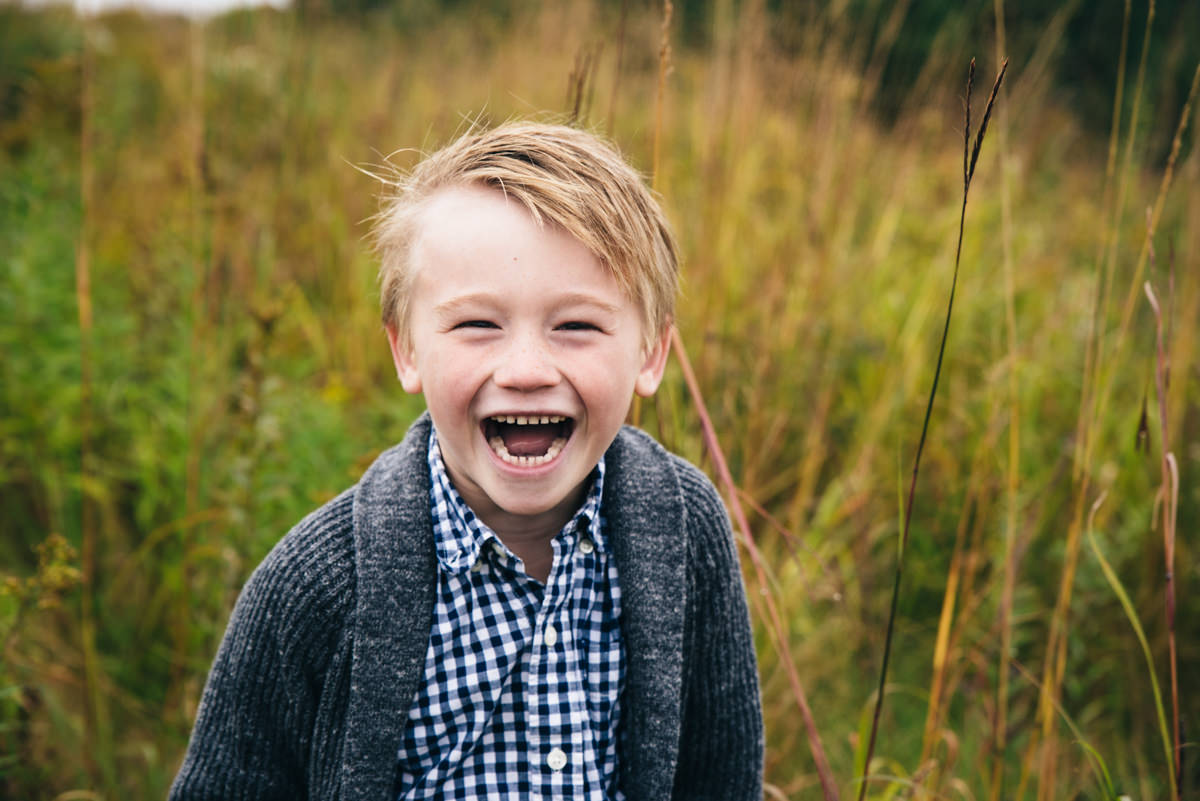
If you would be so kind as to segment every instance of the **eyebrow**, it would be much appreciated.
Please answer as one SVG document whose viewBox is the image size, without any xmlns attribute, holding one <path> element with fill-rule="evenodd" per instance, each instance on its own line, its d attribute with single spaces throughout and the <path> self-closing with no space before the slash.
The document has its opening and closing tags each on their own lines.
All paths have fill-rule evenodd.
<svg viewBox="0 0 1200 801">
<path fill-rule="evenodd" d="M 493 295 L 482 293 L 455 297 L 437 305 L 433 308 L 433 312 L 438 315 L 452 315 L 462 310 L 466 307 L 473 307 L 483 305 L 496 305 L 496 301 Z"/>
<path fill-rule="evenodd" d="M 607 303 L 585 293 L 570 292 L 565 294 L 558 299 L 557 307 L 589 306 L 610 314 L 617 314 L 621 311 L 619 305 Z"/>
<path fill-rule="evenodd" d="M 500 305 L 495 295 L 488 293 L 475 293 L 456 297 L 434 306 L 433 312 L 437 315 L 452 315 L 465 309 L 481 306 L 493 306 Z M 621 309 L 618 305 L 605 302 L 585 293 L 573 292 L 568 292 L 556 298 L 555 307 L 560 308 L 583 306 L 587 306 L 608 314 L 618 315 Z"/>
</svg>

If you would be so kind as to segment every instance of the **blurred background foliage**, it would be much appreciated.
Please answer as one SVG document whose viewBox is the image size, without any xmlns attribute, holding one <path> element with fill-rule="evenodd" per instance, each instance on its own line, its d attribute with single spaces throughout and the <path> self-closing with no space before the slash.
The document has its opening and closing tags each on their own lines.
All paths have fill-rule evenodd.
<svg viewBox="0 0 1200 801">
<path fill-rule="evenodd" d="M 922 471 L 880 739 L 869 795 L 880 798 L 1167 798 L 1169 784 L 1151 678 L 1135 634 L 1082 529 L 1092 530 L 1132 599 L 1171 715 L 1161 483 L 1166 449 L 1178 463 L 1176 583 L 1179 699 L 1185 742 L 1200 728 L 1200 608 L 1195 541 L 1200 505 L 1199 337 L 1200 159 L 1193 146 L 1197 106 L 1184 109 L 1200 54 L 1196 3 L 1144 3 L 679 1 L 668 20 L 669 69 L 660 99 L 664 8 L 647 3 L 312 0 L 289 10 L 242 10 L 203 20 L 119 12 L 84 18 L 67 9 L 0 6 L 0 570 L 0 796 L 15 798 L 162 798 L 181 758 L 205 675 L 238 590 L 251 569 L 298 518 L 351 483 L 423 408 L 396 385 L 375 307 L 374 260 L 364 239 L 381 188 L 361 172 L 389 160 L 402 169 L 472 124 L 551 114 L 606 132 L 654 182 L 679 233 L 686 273 L 678 324 L 767 569 L 747 571 L 763 678 L 771 797 L 820 797 L 787 666 L 802 680 L 843 798 L 854 795 L 896 561 L 898 495 L 908 475 L 936 354 L 958 227 L 965 64 L 977 57 L 976 114 L 1003 52 L 1013 59 L 971 195 L 955 319 Z M 634 414 L 668 446 L 711 470 L 696 409 L 676 362 L 657 397 Z M 1164 308 L 1170 377 L 1161 418 L 1154 318 L 1141 281 L 1150 280 Z M 1180 780 L 1185 797 L 1200 790 L 1200 757 L 1186 747 Z M 1117 139 L 1110 141 L 1117 77 L 1124 78 Z M 1146 240 L 1147 209 L 1162 200 L 1154 240 Z M 782 613 L 782 631 L 765 612 L 768 595 Z"/>
<path fill-rule="evenodd" d="M 771 19 L 768 33 L 776 47 L 793 56 L 811 43 L 808 36 L 815 26 L 836 29 L 845 35 L 846 57 L 854 64 L 879 68 L 881 90 L 871 98 L 882 119 L 893 123 L 903 109 L 906 96 L 933 64 L 931 55 L 946 57 L 954 51 L 946 42 L 992 41 L 997 23 L 995 0 L 898 0 L 839 0 L 827 3 L 769 0 L 764 4 Z M 1079 0 L 1051 3 L 1034 0 L 1008 0 L 1002 5 L 1007 34 L 1006 54 L 1017 64 L 1049 59 L 1054 93 L 1090 126 L 1106 131 L 1110 123 L 1117 66 L 1114 50 L 1126 13 L 1130 13 L 1132 58 L 1139 56 L 1148 7 L 1114 0 L 1090 3 Z M 1147 51 L 1146 76 L 1150 94 L 1159 101 L 1145 129 L 1150 151 L 1160 160 L 1164 158 L 1200 52 L 1200 4 L 1183 0 L 1155 0 L 1154 47 Z M 510 21 L 519 5 L 503 0 L 304 0 L 296 8 L 308 20 L 335 18 L 376 24 L 382 21 L 403 31 L 422 27 L 450 13 L 486 14 L 490 19 Z M 712 47 L 722 14 L 747 4 L 717 0 L 680 0 L 673 5 L 678 37 L 686 47 L 701 49 Z M 605 0 L 596 5 L 615 13 L 630 0 Z"/>
</svg>

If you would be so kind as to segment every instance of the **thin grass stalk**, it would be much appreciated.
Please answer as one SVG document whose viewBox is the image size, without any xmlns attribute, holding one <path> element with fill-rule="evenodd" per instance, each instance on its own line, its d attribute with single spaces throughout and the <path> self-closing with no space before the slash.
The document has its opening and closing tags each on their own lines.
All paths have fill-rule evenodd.
<svg viewBox="0 0 1200 801">
<path fill-rule="evenodd" d="M 1110 231 L 1109 250 L 1104 277 L 1103 297 L 1100 309 L 1100 319 L 1102 323 L 1107 320 L 1112 287 L 1116 265 L 1116 251 L 1119 238 L 1120 222 L 1124 212 L 1125 198 L 1133 169 L 1133 152 L 1136 139 L 1145 81 L 1145 74 L 1152 26 L 1155 14 L 1155 0 L 1149 0 L 1147 15 L 1133 98 L 1129 131 L 1125 145 L 1125 152 L 1122 158 L 1122 175 L 1117 187 L 1117 196 L 1112 212 L 1113 216 Z M 1100 355 L 1106 338 L 1102 329 L 1098 339 L 1096 368 L 1099 375 Z M 1085 440 L 1085 468 L 1090 462 L 1090 450 L 1094 443 L 1091 436 Z M 1115 357 L 1107 362 L 1110 376 L 1115 370 Z M 1136 293 L 1140 280 L 1136 278 L 1131 284 L 1132 294 Z M 1102 392 L 1093 399 L 1099 405 L 1103 405 Z M 1104 419 L 1097 410 L 1092 420 Z M 1118 349 L 1121 338 L 1118 334 Z"/>
<path fill-rule="evenodd" d="M 91 282 L 90 221 L 93 208 L 94 180 L 93 141 L 95 76 L 95 55 L 91 45 L 90 16 L 85 12 L 81 17 L 82 32 L 79 147 L 81 220 L 76 247 L 75 272 L 75 291 L 79 331 L 80 387 L 80 524 L 82 577 L 80 619 L 81 646 L 83 658 L 83 758 L 89 774 L 95 777 L 105 766 L 97 761 L 98 743 L 102 742 L 107 728 L 101 692 L 101 670 L 96 642 L 97 525 L 95 503 L 93 497 L 96 467 L 92 444 L 93 428 L 92 392 L 93 385 L 92 360 L 93 312 Z"/>
<path fill-rule="evenodd" d="M 801 550 L 816 563 L 826 580 L 831 581 L 836 580 L 836 572 L 833 567 L 817 553 L 803 542 L 797 534 L 786 526 L 743 489 L 739 486 L 738 493 L 740 498 L 757 514 L 764 519 L 773 530 L 780 534 L 786 547 L 794 559 L 799 560 Z"/>
<path fill-rule="evenodd" d="M 1083 527 L 1083 505 L 1090 487 L 1090 470 L 1081 475 L 1067 537 L 1063 572 L 1054 611 L 1052 615 L 1043 667 L 1043 675 L 1039 700 L 1039 720 L 1041 724 L 1041 766 L 1038 772 L 1038 801 L 1050 801 L 1053 797 L 1056 761 L 1056 743 L 1054 739 L 1054 708 L 1059 702 L 1062 677 L 1065 670 L 1068 619 Z M 1036 738 L 1031 738 L 1029 754 L 1038 748 L 1039 743 Z"/>
<path fill-rule="evenodd" d="M 892 53 L 900 32 L 906 19 L 912 0 L 900 0 L 891 5 L 891 10 L 882 25 L 863 73 L 863 78 L 859 95 L 859 101 L 856 117 L 861 119 L 867 116 L 870 103 L 876 98 L 885 66 Z"/>
<path fill-rule="evenodd" d="M 761 585 L 767 586 L 766 572 L 761 555 L 753 541 L 746 517 L 740 503 L 736 486 L 730 473 L 681 338 L 676 328 L 671 328 L 672 347 L 681 366 L 688 388 L 701 420 L 705 443 L 730 500 L 730 506 Z M 767 607 L 769 628 L 773 635 L 803 719 L 811 750 L 826 801 L 839 801 L 836 784 L 791 654 L 786 629 L 777 609 L 772 595 L 768 592 L 763 596 Z M 653 146 L 652 190 L 660 191 L 661 145 L 666 95 L 666 80 L 671 68 L 670 28 L 673 12 L 672 0 L 664 0 L 660 43 Z M 634 406 L 635 419 L 640 416 L 640 406 Z"/>
<path fill-rule="evenodd" d="M 1041 742 L 1036 734 L 1031 737 L 1017 794 L 1018 799 L 1023 797 L 1026 784 L 1032 775 L 1029 769 L 1040 744 L 1041 750 L 1038 770 L 1033 772 L 1038 776 L 1038 798 L 1051 797 L 1054 783 L 1047 779 L 1047 770 L 1053 776 L 1057 743 L 1053 736 L 1054 714 L 1063 714 L 1059 694 L 1051 689 L 1053 682 L 1061 682 L 1061 671 L 1065 664 L 1066 633 L 1060 635 L 1059 622 L 1064 626 L 1071 595 L 1081 534 L 1083 530 L 1082 504 L 1090 485 L 1090 472 L 1084 472 L 1081 477 L 1081 486 L 1075 497 L 1076 502 L 1066 544 L 1067 557 L 1059 595 L 1051 622 L 1050 635 L 1043 667 L 1043 680 L 1036 684 L 1039 691 L 1039 720 L 1041 724 Z M 1095 514 L 1107 495 L 1105 490 L 1092 505 L 1088 517 L 1088 528 L 1092 527 Z"/>
<path fill-rule="evenodd" d="M 941 373 L 951 320 L 961 258 L 961 253 L 965 224 L 965 214 L 971 181 L 997 95 L 1007 70 L 1008 60 L 1004 59 L 991 91 L 973 146 L 971 142 L 970 106 L 975 72 L 975 59 L 969 65 L 966 94 L 963 160 L 963 193 L 954 267 L 945 321 L 939 347 L 932 385 L 929 395 L 915 457 L 906 502 L 885 639 L 880 675 L 869 738 L 859 788 L 858 801 L 862 801 L 865 795 L 886 687 L 886 681 L 902 579 L 904 555 L 908 540 L 920 463 Z"/>
<path fill-rule="evenodd" d="M 1146 62 L 1155 10 L 1154 0 L 1150 0 L 1133 96 L 1129 133 L 1126 139 L 1120 180 L 1116 182 L 1117 193 L 1113 202 L 1107 227 L 1106 252 L 1101 264 L 1101 283 L 1095 313 L 1094 351 L 1091 375 L 1087 374 L 1085 364 L 1085 380 L 1090 391 L 1089 400 L 1093 413 L 1090 419 L 1084 419 L 1082 409 L 1088 408 L 1089 404 L 1081 405 L 1081 422 L 1077 449 L 1083 453 L 1076 466 L 1076 477 L 1090 465 L 1095 436 L 1094 422 L 1102 419 L 1103 393 L 1096 390 L 1105 340 L 1104 325 L 1107 320 L 1120 231 L 1120 221 L 1123 214 L 1126 194 L 1132 168 L 1133 152 L 1144 84 Z M 1115 143 L 1118 138 L 1121 96 L 1119 91 L 1114 107 L 1114 118 L 1117 122 L 1110 145 L 1109 163 L 1115 171 Z M 1128 30 L 1129 12 L 1127 6 L 1122 39 L 1122 57 L 1125 52 Z M 1118 91 L 1122 87 L 1124 75 L 1124 68 L 1118 75 Z M 1114 364 L 1115 356 L 1107 363 Z M 1136 279 L 1131 286 L 1137 288 Z M 1080 493 L 1086 497 L 1086 490 Z"/>
<path fill-rule="evenodd" d="M 1179 467 L 1174 453 L 1168 453 L 1165 460 L 1167 464 L 1170 481 L 1168 492 L 1169 507 L 1166 513 L 1171 521 L 1171 529 L 1169 539 L 1171 547 L 1168 562 L 1172 567 L 1172 586 L 1169 596 L 1168 615 L 1169 637 L 1169 656 L 1171 668 L 1171 685 L 1173 708 L 1173 732 L 1175 751 L 1176 783 L 1181 786 L 1184 773 L 1178 680 L 1176 637 L 1175 628 L 1175 592 L 1173 584 L 1173 570 L 1175 546 L 1176 524 L 1178 513 L 1179 489 Z"/>
<path fill-rule="evenodd" d="M 1106 208 L 1112 189 L 1112 180 L 1115 171 L 1120 129 L 1125 73 L 1127 62 L 1129 25 L 1131 16 L 1131 0 L 1125 0 L 1124 6 L 1123 23 L 1117 70 L 1117 81 L 1115 89 L 1112 119 L 1106 166 L 1105 202 L 1101 206 L 1102 210 Z"/>
<path fill-rule="evenodd" d="M 186 140 L 188 147 L 185 160 L 188 180 L 189 220 L 189 249 L 194 268 L 192 292 L 190 299 L 191 326 L 189 346 L 188 445 L 185 492 L 185 515 L 194 514 L 199 504 L 199 449 L 196 442 L 195 407 L 193 392 L 198 383 L 197 369 L 203 317 L 204 288 L 203 271 L 200 267 L 203 261 L 203 242 L 204 190 L 202 176 L 204 153 L 204 78 L 205 66 L 204 23 L 198 19 L 192 19 L 189 26 L 189 109 Z"/>
<path fill-rule="evenodd" d="M 1055 743 L 1053 737 L 1055 716 L 1051 702 L 1059 697 L 1066 664 L 1068 614 L 1081 539 L 1083 508 L 1090 486 L 1090 466 L 1098 422 L 1104 418 L 1116 374 L 1111 365 L 1118 364 L 1127 328 L 1133 313 L 1127 309 L 1128 314 L 1123 314 L 1112 351 L 1109 355 L 1107 381 L 1099 382 L 1101 344 L 1097 346 L 1097 363 L 1094 376 L 1098 383 L 1093 399 L 1092 412 L 1084 429 L 1085 445 L 1073 516 L 1067 539 L 1063 575 L 1048 638 L 1039 711 L 1042 742 L 1041 768 L 1038 773 L 1038 801 L 1052 801 L 1057 764 Z M 1173 177 L 1179 147 L 1190 116 L 1190 108 L 1200 84 L 1200 66 L 1198 66 L 1178 124 L 1172 149 L 1148 223 L 1146 236 L 1134 275 L 1140 279 L 1165 198 Z M 1107 316 L 1102 308 L 1099 319 L 1103 320 Z M 1081 409 L 1081 415 L 1088 415 L 1087 409 Z M 1031 740 L 1031 750 L 1037 744 Z"/>
<path fill-rule="evenodd" d="M 753 540 L 737 487 L 730 472 L 685 348 L 677 329 L 672 327 L 671 334 L 672 347 L 679 364 L 700 420 L 704 443 L 711 457 L 720 482 L 725 488 L 733 518 L 756 573 L 760 586 L 767 587 L 767 571 L 761 554 Z M 825 801 L 838 801 L 839 795 L 835 781 L 791 653 L 787 629 L 775 603 L 774 596 L 769 592 L 762 595 L 768 615 L 768 628 L 773 638 L 803 720 Z"/>
<path fill-rule="evenodd" d="M 189 214 L 189 249 L 193 267 L 193 284 L 189 304 L 190 326 L 188 350 L 188 376 L 185 433 L 186 439 L 184 517 L 191 518 L 198 515 L 202 426 L 199 421 L 197 390 L 201 382 L 199 372 L 204 361 L 202 353 L 204 317 L 203 223 L 204 215 L 202 169 L 204 157 L 204 75 L 205 69 L 204 22 L 194 18 L 189 25 L 189 105 L 186 165 L 188 180 Z M 184 686 L 187 675 L 188 638 L 193 606 L 191 594 L 192 573 L 191 566 L 195 527 L 187 526 L 179 531 L 183 556 L 180 566 L 181 580 L 172 621 L 171 677 L 165 699 L 168 715 L 171 707 L 179 706 L 186 710 Z"/>
<path fill-rule="evenodd" d="M 1006 105 L 999 108 L 997 133 L 1001 168 L 1001 199 L 1002 247 L 1005 302 L 1006 338 L 1008 357 L 1008 458 L 1005 489 L 1006 501 L 1003 578 L 999 608 L 1000 654 L 997 666 L 997 680 L 991 741 L 992 755 L 992 771 L 988 801 L 998 801 L 1003 796 L 1007 743 L 1009 675 L 1008 661 L 1012 645 L 1012 615 L 1016 578 L 1015 552 L 1020 466 L 1020 407 L 1019 356 L 1015 309 L 1015 285 L 1012 254 L 1012 212 L 1010 179 L 1008 167 L 1008 114 Z M 1006 50 L 1006 31 L 1004 17 L 1004 0 L 995 0 L 996 36 L 997 55 L 1001 57 Z"/>
<path fill-rule="evenodd" d="M 602 41 L 592 44 L 584 44 L 576 53 L 574 65 L 568 76 L 566 102 L 568 112 L 567 125 L 583 126 L 590 113 L 595 86 L 595 75 L 598 68 L 603 46 Z"/>
<path fill-rule="evenodd" d="M 1122 583 L 1101 549 L 1090 522 L 1087 533 L 1091 548 L 1109 585 L 1117 596 L 1130 623 L 1138 639 L 1147 667 L 1166 761 L 1168 768 L 1170 795 L 1171 801 L 1180 801 L 1172 751 L 1172 742 L 1162 702 L 1162 694 L 1159 686 L 1151 650 L 1143 629 L 1138 619 L 1135 608 Z M 1104 499 L 1104 495 L 1097 499 L 1093 508 L 1097 507 Z"/>
<path fill-rule="evenodd" d="M 924 764 L 932 755 L 937 727 L 941 720 L 942 701 L 945 691 L 945 679 L 951 636 L 951 630 L 958 598 L 958 590 L 962 578 L 964 557 L 963 552 L 967 526 L 966 519 L 970 504 L 969 500 L 965 503 L 956 533 L 956 537 L 939 619 L 933 655 L 933 674 L 931 682 L 929 703 L 923 733 L 920 763 Z"/>
<path fill-rule="evenodd" d="M 924 765 L 931 759 L 938 740 L 937 731 L 943 720 L 946 707 L 945 699 L 950 696 L 948 676 L 951 662 L 950 654 L 954 653 L 959 638 L 955 629 L 956 611 L 959 622 L 970 618 L 970 592 L 975 576 L 971 555 L 978 547 L 976 534 L 968 535 L 972 528 L 972 518 L 980 519 L 984 517 L 980 501 L 982 477 L 985 472 L 985 461 L 993 454 L 995 440 L 994 427 L 989 425 L 988 432 L 977 448 L 970 468 L 967 486 L 955 531 L 955 540 L 945 588 L 935 641 L 933 659 L 933 674 L 930 682 L 929 701 L 923 733 L 920 764 Z"/>
<path fill-rule="evenodd" d="M 664 122 L 666 94 L 666 81 L 671 69 L 671 56 L 670 31 L 673 14 L 673 4 L 671 0 L 664 0 L 661 30 L 655 108 L 655 122 L 652 155 L 652 189 L 659 190 L 662 133 Z"/>
<path fill-rule="evenodd" d="M 1107 249 L 1102 263 L 1098 302 L 1095 307 L 1090 372 L 1085 360 L 1084 391 L 1085 402 L 1081 404 L 1074 475 L 1079 486 L 1066 552 L 1063 577 L 1048 640 L 1040 712 L 1043 737 L 1046 741 L 1043 751 L 1042 770 L 1039 774 L 1038 801 L 1049 801 L 1054 782 L 1056 766 L 1052 706 L 1046 703 L 1045 692 L 1058 697 L 1065 668 L 1067 615 L 1072 590 L 1082 528 L 1083 510 L 1090 487 L 1090 468 L 1098 423 L 1103 417 L 1103 389 L 1099 389 L 1105 338 L 1104 327 L 1107 320 L 1120 226 L 1128 183 L 1144 84 L 1145 67 L 1155 9 L 1154 0 L 1150 0 L 1133 96 L 1131 116 L 1120 180 L 1116 182 L 1116 194 L 1108 224 Z M 1119 95 L 1114 105 L 1114 117 L 1117 121 L 1110 140 L 1110 161 L 1115 172 L 1115 144 L 1119 139 L 1120 99 Z M 1122 57 L 1127 47 L 1129 15 L 1127 10 L 1122 35 Z M 1118 90 L 1123 86 L 1124 68 L 1118 75 Z M 1108 363 L 1115 361 L 1115 353 Z"/>
<path fill-rule="evenodd" d="M 671 69 L 670 27 L 673 14 L 673 5 L 671 0 L 664 0 L 660 37 L 659 59 L 656 88 L 655 111 L 655 120 L 652 144 L 652 160 L 651 187 L 656 193 L 660 192 L 661 180 L 661 145 L 665 114 L 664 109 L 666 97 L 666 81 Z M 640 426 L 642 414 L 642 399 L 636 396 L 630 412 L 630 421 L 635 426 Z"/>
<path fill-rule="evenodd" d="M 1106 764 L 1097 750 L 1089 743 L 1081 730 L 1063 707 L 1056 702 L 1055 710 L 1074 735 L 1078 744 L 1083 748 L 1103 789 L 1105 801 L 1119 801 L 1116 791 Z M 1041 684 L 1034 675 L 1018 661 L 1012 659 L 1011 666 L 1027 680 L 1036 689 L 1041 690 Z M 1022 785 L 1013 797 L 1018 799 L 1023 796 L 1024 786 Z M 1102 493 L 1101 498 L 1093 505 L 1092 516 L 1106 494 Z"/>
<path fill-rule="evenodd" d="M 626 32 L 628 5 L 628 0 L 622 0 L 617 32 L 616 37 L 616 52 L 613 73 L 613 79 L 607 117 L 606 130 L 610 137 L 613 133 L 617 101 L 619 96 L 620 79 L 621 79 Z"/>
<path fill-rule="evenodd" d="M 1164 544 L 1165 577 L 1164 584 L 1166 624 L 1167 628 L 1172 707 L 1173 770 L 1177 783 L 1181 780 L 1181 768 L 1182 762 L 1175 621 L 1176 593 L 1174 575 L 1176 522 L 1178 499 L 1178 473 L 1174 455 L 1170 448 L 1167 411 L 1167 378 L 1170 364 L 1168 347 L 1164 340 L 1163 313 L 1150 281 L 1144 283 L 1145 294 L 1153 310 L 1156 324 L 1156 348 L 1155 379 L 1160 419 L 1162 494 L 1162 523 Z M 1151 249 L 1151 262 L 1154 257 Z"/>
<path fill-rule="evenodd" d="M 1150 0 L 1134 95 L 1130 127 L 1123 159 L 1123 173 L 1118 187 L 1109 240 L 1109 252 L 1104 267 L 1104 287 L 1097 315 L 1095 358 L 1091 376 L 1090 415 L 1080 429 L 1082 433 L 1082 458 L 1076 469 L 1078 484 L 1074 516 L 1068 537 L 1063 577 L 1048 640 L 1039 715 L 1043 741 L 1038 796 L 1039 801 L 1049 801 L 1053 796 L 1057 765 L 1053 710 L 1045 694 L 1060 695 L 1066 664 L 1068 613 L 1079 549 L 1083 506 L 1090 486 L 1089 474 L 1100 421 L 1104 419 L 1118 370 L 1126 332 L 1132 317 L 1132 307 L 1145 265 L 1147 246 L 1144 240 L 1115 340 L 1106 360 L 1101 360 L 1106 339 L 1101 328 L 1107 318 L 1120 220 L 1131 169 L 1134 143 L 1144 84 L 1145 64 L 1156 5 Z M 1146 240 L 1152 237 L 1174 170 L 1174 158 L 1170 158 L 1163 176 Z M 1194 78 L 1177 131 L 1177 139 L 1186 127 L 1188 112 L 1197 86 Z M 1083 406 L 1080 415 L 1089 415 L 1088 408 Z"/>
<path fill-rule="evenodd" d="M 1083 465 L 1082 457 L 1087 417 L 1082 411 L 1090 407 L 1089 390 L 1094 380 L 1093 374 L 1095 362 L 1098 358 L 1100 319 L 1103 297 L 1105 258 L 1109 250 L 1108 241 L 1115 235 L 1116 219 L 1108 210 L 1112 202 L 1117 153 L 1119 148 L 1123 98 L 1131 11 L 1131 0 L 1125 0 L 1124 13 L 1109 141 L 1101 206 L 1105 229 L 1099 241 L 1096 259 L 1097 271 L 1096 291 L 1086 344 L 1084 370 L 1081 386 L 1080 414 L 1077 422 L 1073 462 L 1073 479 L 1078 481 Z"/>
<path fill-rule="evenodd" d="M 1197 64 L 1186 100 L 1180 115 L 1171 149 L 1150 216 L 1146 235 L 1126 300 L 1117 334 L 1115 349 L 1119 349 L 1132 319 L 1138 288 L 1141 284 L 1151 246 L 1151 241 L 1161 217 L 1167 193 L 1173 181 L 1177 159 L 1190 119 L 1191 106 L 1200 90 L 1200 64 Z M 1107 399 L 1107 391 L 1103 397 Z"/>
<path fill-rule="evenodd" d="M 1112 353 L 1109 362 L 1114 365 L 1118 364 L 1128 329 L 1132 319 L 1137 290 L 1140 286 L 1152 245 L 1152 240 L 1159 223 L 1167 194 L 1173 182 L 1178 155 L 1190 120 L 1192 104 L 1200 91 L 1200 64 L 1197 65 L 1177 126 L 1171 149 L 1147 223 L 1146 232 L 1119 324 Z M 1110 369 L 1106 380 L 1097 393 L 1093 421 L 1103 420 L 1117 373 L 1116 369 Z M 1090 463 L 1090 452 L 1092 437 L 1088 436 L 1088 449 L 1085 454 L 1085 465 Z"/>
</svg>

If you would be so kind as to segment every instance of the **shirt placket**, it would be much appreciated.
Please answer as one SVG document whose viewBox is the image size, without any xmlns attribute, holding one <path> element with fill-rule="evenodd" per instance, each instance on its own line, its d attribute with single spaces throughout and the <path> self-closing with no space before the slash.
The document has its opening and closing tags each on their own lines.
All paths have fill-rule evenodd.
<svg viewBox="0 0 1200 801">
<path fill-rule="evenodd" d="M 540 797 L 585 797 L 587 757 L 576 698 L 582 681 L 577 660 L 571 656 L 576 650 L 575 633 L 572 621 L 572 593 L 577 567 L 574 563 L 576 535 L 571 527 L 553 541 L 554 562 L 536 620 L 530 670 L 542 692 L 531 710 L 531 766 L 540 779 L 536 784 Z"/>
</svg>

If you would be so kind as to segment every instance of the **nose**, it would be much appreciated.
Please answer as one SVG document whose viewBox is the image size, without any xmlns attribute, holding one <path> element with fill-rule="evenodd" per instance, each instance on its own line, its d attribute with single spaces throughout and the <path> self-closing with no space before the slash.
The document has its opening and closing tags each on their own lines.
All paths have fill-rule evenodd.
<svg viewBox="0 0 1200 801">
<path fill-rule="evenodd" d="M 554 386 L 560 381 L 561 376 L 547 345 L 537 334 L 528 333 L 514 336 L 499 355 L 499 361 L 493 374 L 494 382 L 503 388 L 521 391 L 530 391 Z"/>
</svg>

